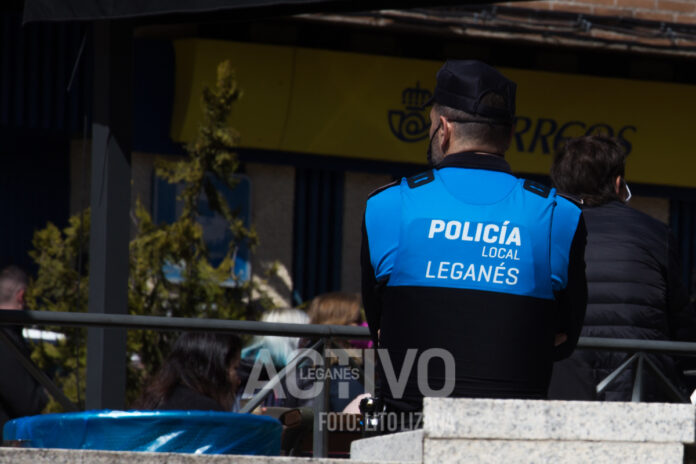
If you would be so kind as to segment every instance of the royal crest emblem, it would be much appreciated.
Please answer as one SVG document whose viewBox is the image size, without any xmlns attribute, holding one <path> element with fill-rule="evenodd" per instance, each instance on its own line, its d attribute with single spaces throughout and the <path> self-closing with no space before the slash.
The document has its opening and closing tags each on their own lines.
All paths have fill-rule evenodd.
<svg viewBox="0 0 696 464">
<path fill-rule="evenodd" d="M 416 86 L 404 89 L 402 93 L 402 104 L 405 109 L 393 110 L 389 110 L 388 115 L 389 125 L 392 133 L 400 140 L 406 142 L 417 142 L 428 138 L 429 126 L 426 115 L 426 110 L 422 107 L 430 98 L 432 94 L 429 90 L 421 88 L 419 82 L 416 82 Z"/>
</svg>

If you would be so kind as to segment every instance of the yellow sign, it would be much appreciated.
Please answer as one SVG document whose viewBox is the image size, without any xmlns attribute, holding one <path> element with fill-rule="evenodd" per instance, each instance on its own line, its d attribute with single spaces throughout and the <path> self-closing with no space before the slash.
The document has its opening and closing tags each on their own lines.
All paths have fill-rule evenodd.
<svg viewBox="0 0 696 464">
<path fill-rule="evenodd" d="M 176 91 L 171 138 L 181 142 L 191 140 L 200 120 L 200 97 L 203 86 L 214 83 L 217 63 L 229 58 L 237 70 L 237 78 L 244 97 L 234 106 L 231 123 L 242 135 L 241 146 L 283 152 L 313 154 L 399 162 L 425 163 L 429 122 L 428 113 L 419 107 L 431 94 L 440 62 L 300 48 L 206 40 L 175 40 L 176 62 Z M 566 137 L 602 133 L 618 137 L 630 151 L 626 177 L 631 182 L 696 187 L 690 133 L 696 121 L 691 112 L 696 106 L 696 86 L 593 77 L 511 69 L 500 70 L 518 84 L 516 133 L 507 158 L 516 173 L 548 174 L 555 147 Z"/>
</svg>

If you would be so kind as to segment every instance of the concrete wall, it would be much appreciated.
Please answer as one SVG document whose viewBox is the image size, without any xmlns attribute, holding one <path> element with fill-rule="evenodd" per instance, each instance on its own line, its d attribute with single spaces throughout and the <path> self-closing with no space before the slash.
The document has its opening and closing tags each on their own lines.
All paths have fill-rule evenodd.
<svg viewBox="0 0 696 464">
<path fill-rule="evenodd" d="M 273 296 L 278 306 L 291 306 L 292 277 L 291 279 L 293 251 L 293 227 L 295 184 L 295 167 L 277 165 L 246 163 L 246 173 L 251 181 L 251 221 L 255 228 L 259 238 L 259 244 L 251 262 L 253 274 L 262 278 L 267 270 L 275 263 L 276 275 L 268 279 L 264 288 Z"/>
<path fill-rule="evenodd" d="M 360 254 L 361 232 L 365 203 L 369 194 L 377 188 L 392 181 L 391 176 L 378 174 L 370 174 L 354 172 L 347 172 L 345 176 L 345 185 L 343 227 L 342 266 L 341 286 L 343 291 L 352 292 L 360 292 Z"/>
</svg>

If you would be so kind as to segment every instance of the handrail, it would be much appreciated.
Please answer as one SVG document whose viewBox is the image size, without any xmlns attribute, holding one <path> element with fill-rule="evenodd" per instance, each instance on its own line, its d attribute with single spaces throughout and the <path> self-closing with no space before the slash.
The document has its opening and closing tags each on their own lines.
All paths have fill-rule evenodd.
<svg viewBox="0 0 696 464">
<path fill-rule="evenodd" d="M 155 316 L 105 314 L 95 313 L 40 311 L 0 311 L 0 324 L 27 325 L 50 325 L 72 327 L 101 327 L 162 330 L 233 332 L 248 334 L 286 336 L 295 337 L 369 338 L 370 334 L 368 328 L 354 326 L 278 323 L 251 321 Z M 684 356 L 696 356 L 696 343 L 675 341 L 631 339 L 622 339 L 591 337 L 580 337 L 577 348 L 628 352 L 630 353 L 643 351 Z"/>
<path fill-rule="evenodd" d="M 366 327 L 334 325 L 300 324 L 234 320 L 155 316 L 72 312 L 34 311 L 0 311 L 0 324 L 27 325 L 50 325 L 70 327 L 95 327 L 164 330 L 231 332 L 247 334 L 317 338 L 324 337 L 361 339 L 370 337 L 369 331 Z"/>
<path fill-rule="evenodd" d="M 667 354 L 683 356 L 696 356 L 696 342 L 689 342 L 658 340 L 605 338 L 597 337 L 580 337 L 577 348 L 616 351 L 631 353 L 646 351 L 653 353 Z"/>
</svg>

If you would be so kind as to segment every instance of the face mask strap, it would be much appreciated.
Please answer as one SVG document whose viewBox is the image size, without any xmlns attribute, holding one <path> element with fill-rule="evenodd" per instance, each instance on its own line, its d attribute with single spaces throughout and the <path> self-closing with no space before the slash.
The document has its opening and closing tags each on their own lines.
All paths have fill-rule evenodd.
<svg viewBox="0 0 696 464">
<path fill-rule="evenodd" d="M 442 125 L 442 124 L 441 120 L 440 122 L 430 138 L 428 147 L 427 152 L 427 159 L 428 163 L 431 167 L 435 167 L 434 166 L 432 158 L 432 144 L 435 136 L 440 129 Z"/>
<path fill-rule="evenodd" d="M 513 123 L 506 121 L 498 121 L 487 119 L 451 119 L 448 121 L 463 124 L 470 123 L 487 124 L 491 126 L 501 125 L 504 126 L 511 126 Z"/>
</svg>

